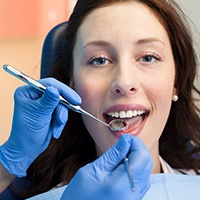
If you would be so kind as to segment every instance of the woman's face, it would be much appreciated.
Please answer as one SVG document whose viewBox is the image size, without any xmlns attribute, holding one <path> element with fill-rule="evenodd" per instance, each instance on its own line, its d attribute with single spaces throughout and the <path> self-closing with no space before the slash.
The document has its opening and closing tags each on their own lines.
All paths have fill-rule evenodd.
<svg viewBox="0 0 200 200">
<path fill-rule="evenodd" d="M 129 2 L 96 9 L 85 18 L 77 33 L 77 38 L 73 53 L 74 61 L 74 65 L 73 86 L 82 98 L 83 102 L 82 106 L 84 109 L 105 122 L 109 123 L 111 119 L 120 118 L 124 119 L 127 123 L 127 129 L 121 132 L 113 132 L 107 127 L 85 116 L 83 118 L 85 125 L 95 142 L 99 155 L 106 151 L 112 145 L 118 140 L 120 135 L 125 133 L 129 133 L 142 139 L 151 153 L 158 154 L 158 140 L 161 135 L 167 120 L 171 106 L 172 98 L 176 91 L 174 87 L 175 71 L 175 67 L 171 47 L 167 33 L 155 15 L 144 5 L 134 2 Z"/>
</svg>

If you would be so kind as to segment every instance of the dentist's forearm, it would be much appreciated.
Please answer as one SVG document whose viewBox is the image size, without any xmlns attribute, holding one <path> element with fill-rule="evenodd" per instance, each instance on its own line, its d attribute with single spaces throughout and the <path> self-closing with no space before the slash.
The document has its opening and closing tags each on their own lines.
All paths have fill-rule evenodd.
<svg viewBox="0 0 200 200">
<path fill-rule="evenodd" d="M 5 167 L 0 163 L 0 193 L 5 189 L 6 189 L 9 184 L 14 180 L 15 176 L 9 173 Z"/>
</svg>

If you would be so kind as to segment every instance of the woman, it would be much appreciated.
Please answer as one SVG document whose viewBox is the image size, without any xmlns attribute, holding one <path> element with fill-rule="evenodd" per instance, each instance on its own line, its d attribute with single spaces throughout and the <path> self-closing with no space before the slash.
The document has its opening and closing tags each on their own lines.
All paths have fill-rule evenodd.
<svg viewBox="0 0 200 200">
<path fill-rule="evenodd" d="M 191 37 L 181 11 L 173 1 L 157 0 L 144 1 L 140 0 L 112 0 L 87 1 L 79 0 L 70 18 L 67 30 L 63 49 L 65 57 L 58 61 L 51 75 L 57 79 L 73 88 L 82 98 L 82 107 L 106 123 L 115 118 L 122 118 L 128 125 L 126 130 L 121 132 L 112 132 L 106 127 L 86 117 L 70 112 L 70 116 L 61 136 L 58 140 L 52 140 L 47 149 L 32 163 L 27 172 L 27 178 L 36 185 L 26 192 L 32 195 L 49 190 L 60 183 L 69 184 L 62 198 L 67 199 L 76 195 L 73 189 L 79 182 L 79 178 L 83 176 L 80 171 L 76 173 L 82 166 L 87 172 L 87 164 L 104 154 L 114 144 L 119 140 L 121 134 L 127 133 L 142 140 L 151 155 L 153 161 L 152 174 L 171 173 L 199 174 L 200 160 L 195 154 L 199 152 L 200 140 L 199 134 L 200 130 L 199 108 L 195 105 L 194 92 L 200 93 L 194 85 L 197 63 Z M 144 159 L 144 169 L 148 169 L 145 175 L 145 182 L 135 197 L 142 199 L 149 186 L 149 178 L 150 158 Z M 147 195 L 153 196 L 150 189 Z M 194 145 L 190 148 L 191 140 Z M 138 159 L 130 159 L 136 161 Z"/>
</svg>

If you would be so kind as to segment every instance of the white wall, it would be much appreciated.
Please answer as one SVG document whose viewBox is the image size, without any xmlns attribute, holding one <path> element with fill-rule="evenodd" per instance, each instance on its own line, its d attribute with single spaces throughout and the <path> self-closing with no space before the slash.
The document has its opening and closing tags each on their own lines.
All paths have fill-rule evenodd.
<svg viewBox="0 0 200 200">
<path fill-rule="evenodd" d="M 199 64 L 200 63 L 200 4 L 200 0 L 177 0 L 177 1 L 182 7 L 186 14 L 192 22 L 191 28 L 192 26 L 195 41 L 198 55 L 199 58 Z M 199 89 L 200 87 L 200 64 L 199 65 L 198 70 L 198 76 L 196 81 L 197 83 Z"/>
<path fill-rule="evenodd" d="M 187 14 L 195 24 L 199 31 L 200 31 L 200 1 L 198 0 L 178 0 L 176 1 L 180 3 Z"/>
</svg>

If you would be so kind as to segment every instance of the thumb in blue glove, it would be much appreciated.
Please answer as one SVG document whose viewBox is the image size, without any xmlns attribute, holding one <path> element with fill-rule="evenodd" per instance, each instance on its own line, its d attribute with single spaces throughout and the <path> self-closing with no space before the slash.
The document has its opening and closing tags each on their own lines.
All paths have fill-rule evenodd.
<svg viewBox="0 0 200 200">
<path fill-rule="evenodd" d="M 73 199 L 80 200 L 108 200 L 113 199 L 118 200 L 122 200 L 142 199 L 145 194 L 150 186 L 150 177 L 152 166 L 152 160 L 150 155 L 144 144 L 139 139 L 127 134 L 128 135 L 122 135 L 117 143 L 95 161 L 81 168 L 76 174 L 67 187 L 61 199 L 64 200 L 69 200 Z M 128 155 L 129 161 L 129 166 L 132 176 L 134 183 L 135 188 L 134 192 L 131 190 L 129 180 L 125 166 L 123 162 L 124 157 Z"/>
<path fill-rule="evenodd" d="M 68 109 L 64 106 L 59 103 L 59 94 L 60 94 L 74 104 L 81 104 L 81 99 L 76 92 L 62 83 L 52 78 L 40 80 L 47 88 L 44 94 L 41 93 L 29 86 L 25 86 L 19 87 L 16 91 L 14 97 L 15 101 L 14 113 L 11 134 L 8 140 L 0 148 L 0 161 L 9 172 L 19 177 L 25 176 L 27 169 L 30 165 L 48 146 L 52 137 L 57 138 L 59 137 L 67 121 L 68 117 Z"/>
</svg>

